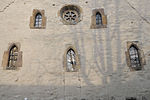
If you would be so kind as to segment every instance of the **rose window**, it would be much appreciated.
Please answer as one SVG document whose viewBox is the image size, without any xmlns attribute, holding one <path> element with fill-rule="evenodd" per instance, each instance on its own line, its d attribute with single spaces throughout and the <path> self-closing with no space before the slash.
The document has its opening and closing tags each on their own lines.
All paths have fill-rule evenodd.
<svg viewBox="0 0 150 100">
<path fill-rule="evenodd" d="M 82 12 L 80 7 L 78 6 L 72 5 L 69 5 L 62 7 L 60 11 L 60 15 L 62 19 L 61 21 L 66 25 L 74 25 L 81 21 L 82 16 Z"/>
<path fill-rule="evenodd" d="M 76 24 L 77 22 L 78 17 L 79 17 L 77 12 L 73 10 L 69 10 L 65 11 L 63 15 L 63 19 L 67 22 L 71 24 Z"/>
</svg>

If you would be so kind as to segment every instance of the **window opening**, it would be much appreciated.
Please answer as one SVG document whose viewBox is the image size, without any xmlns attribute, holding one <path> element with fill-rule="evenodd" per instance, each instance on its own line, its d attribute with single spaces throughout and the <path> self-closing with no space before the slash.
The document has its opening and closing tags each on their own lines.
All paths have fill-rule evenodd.
<svg viewBox="0 0 150 100">
<path fill-rule="evenodd" d="M 42 25 L 42 16 L 39 12 L 35 17 L 35 25 L 33 26 L 37 27 L 41 27 Z"/>
<path fill-rule="evenodd" d="M 129 50 L 130 58 L 131 63 L 131 67 L 135 68 L 136 67 L 140 67 L 141 66 L 139 56 L 138 50 L 135 46 L 131 46 Z"/>
<path fill-rule="evenodd" d="M 63 17 L 65 21 L 72 24 L 76 24 L 77 22 L 76 23 L 78 16 L 78 15 L 77 11 L 73 10 L 67 10 L 63 13 Z"/>
<path fill-rule="evenodd" d="M 18 54 L 18 49 L 15 45 L 10 49 L 9 54 L 9 59 L 7 69 L 16 69 L 16 65 Z"/>
<path fill-rule="evenodd" d="M 102 25 L 102 17 L 100 13 L 98 11 L 96 14 L 96 25 Z"/>
<path fill-rule="evenodd" d="M 76 63 L 76 55 L 73 49 L 69 49 L 67 53 L 67 71 L 75 71 L 76 67 L 75 69 Z"/>
</svg>

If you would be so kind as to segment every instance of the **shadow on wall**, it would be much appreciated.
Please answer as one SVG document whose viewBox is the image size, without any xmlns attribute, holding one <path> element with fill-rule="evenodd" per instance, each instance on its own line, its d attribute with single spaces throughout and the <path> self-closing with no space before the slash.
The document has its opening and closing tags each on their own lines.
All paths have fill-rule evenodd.
<svg viewBox="0 0 150 100">
<path fill-rule="evenodd" d="M 119 93 L 119 89 L 121 90 L 125 89 L 121 86 L 129 87 L 128 88 L 124 90 L 127 90 L 131 87 L 127 85 L 134 83 L 134 80 L 123 81 L 126 82 L 123 84 L 121 80 L 122 80 L 122 77 L 128 77 L 126 76 L 122 76 L 122 74 L 120 74 L 116 77 L 114 73 L 123 73 L 123 68 L 119 68 L 123 65 L 125 65 L 126 62 L 124 60 L 124 64 L 120 63 L 125 59 L 122 59 L 121 54 L 122 54 L 121 49 L 121 41 L 119 23 L 119 8 L 120 2 L 119 0 L 115 0 L 116 12 L 115 10 L 116 17 L 115 28 L 113 32 L 112 31 L 111 33 L 109 28 L 105 29 L 105 33 L 100 33 L 103 31 L 99 30 L 94 30 L 91 34 L 92 39 L 94 44 L 93 49 L 94 49 L 92 58 L 95 63 L 95 65 L 91 65 L 87 60 L 86 56 L 86 52 L 84 40 L 84 31 L 80 28 L 74 29 L 76 28 L 70 29 L 74 33 L 78 33 L 79 30 L 81 34 L 74 34 L 74 38 L 75 44 L 80 53 L 81 52 L 82 52 L 81 57 L 81 72 L 83 81 L 86 83 L 86 86 L 81 86 L 81 84 L 80 84 L 76 86 L 68 86 L 64 84 L 66 86 L 55 86 L 51 85 L 47 86 L 25 86 L 5 85 L 0 85 L 0 96 L 1 100 L 126 100 L 148 100 L 150 97 L 150 90 L 146 89 L 136 94 L 136 89 L 133 90 L 134 94 L 135 94 L 136 98 L 130 96 L 129 98 L 120 96 L 119 95 L 123 93 Z M 99 72 L 102 76 L 102 86 L 94 85 L 88 77 L 86 70 L 87 63 L 90 68 L 94 68 L 98 69 L 98 74 Z M 115 46 L 111 43 L 112 40 L 111 35 L 112 33 L 114 38 L 115 36 L 117 39 L 115 44 L 116 48 L 116 54 L 117 56 L 115 60 L 117 61 L 117 65 L 116 66 L 118 70 L 113 71 L 113 63 L 112 61 L 114 60 L 112 52 L 113 52 L 111 48 Z M 101 36 L 101 34 L 105 34 L 106 44 L 103 43 Z M 117 91 L 118 95 L 117 97 L 110 94 L 114 91 L 114 92 Z M 107 0 L 103 0 L 106 6 L 105 11 L 107 8 Z M 110 78 L 109 83 L 107 77 L 112 77 L 114 78 Z M 144 87 L 140 86 L 142 87 L 136 87 L 139 88 L 138 90 L 142 89 Z M 103 58 L 106 54 L 110 56 L 106 56 L 106 59 Z M 139 28 L 141 28 L 142 27 L 140 23 Z M 139 33 L 140 37 L 142 37 Z M 99 38 L 97 41 L 97 37 Z M 105 52 L 103 48 L 105 48 Z M 120 85 L 120 87 L 118 86 L 116 85 Z M 81 43 L 78 42 L 81 41 Z M 141 85 L 140 82 L 139 85 Z M 132 89 L 129 90 L 132 91 Z M 65 92 L 64 90 L 65 87 Z"/>
<path fill-rule="evenodd" d="M 1 100 L 150 100 L 147 98 L 150 98 L 150 93 L 144 96 L 139 96 L 135 98 L 133 97 L 128 98 L 122 97 L 117 97 L 106 95 L 100 96 L 96 96 L 89 94 L 89 96 L 87 91 L 87 97 L 78 97 L 78 94 L 76 92 L 76 86 L 66 86 L 66 88 L 74 89 L 71 91 L 69 91 L 73 94 L 65 95 L 64 97 L 64 87 L 56 86 L 25 86 L 7 85 L 1 85 L 2 88 L 0 90 L 0 96 Z M 97 89 L 95 89 L 100 87 L 98 86 L 94 88 L 95 90 L 93 91 L 97 91 Z M 81 87 L 83 88 L 87 88 L 87 89 L 90 87 Z"/>
<path fill-rule="evenodd" d="M 102 84 L 105 85 L 109 86 L 109 87 L 105 87 L 105 91 L 109 91 L 111 84 L 115 84 L 114 79 L 110 78 L 109 84 L 108 81 L 107 76 L 113 76 L 114 73 L 121 73 L 119 77 L 119 74 L 117 79 L 116 77 L 117 82 L 117 86 L 118 84 L 122 84 L 122 76 L 124 72 L 124 70 L 123 66 L 126 66 L 126 61 L 123 60 L 121 54 L 123 54 L 122 51 L 122 44 L 120 33 L 120 23 L 119 14 L 120 16 L 119 9 L 120 2 L 119 0 L 115 0 L 115 17 L 115 30 L 114 28 L 112 32 L 109 28 L 103 29 L 106 32 L 102 33 L 101 29 L 97 29 L 92 31 L 94 32 L 91 33 L 94 46 L 95 47 L 91 47 L 94 49 L 93 56 L 93 58 L 92 58 L 95 65 L 90 65 L 92 64 L 88 63 L 86 56 L 87 55 L 86 53 L 85 44 L 86 46 L 85 39 L 85 34 L 86 34 L 82 28 L 76 28 L 76 27 L 69 29 L 72 30 L 74 34 L 74 41 L 77 48 L 80 53 L 81 51 L 81 69 L 82 77 L 86 84 L 90 86 L 94 86 L 96 87 L 88 78 L 85 65 L 91 68 L 95 68 L 98 69 L 99 72 L 102 76 L 103 74 L 102 80 Z M 148 98 L 150 98 L 150 91 L 146 92 L 142 94 L 138 93 L 135 88 L 134 91 L 138 94 L 134 93 L 137 97 L 140 100 L 147 100 L 146 97 L 142 96 L 143 95 L 147 95 Z M 112 62 L 114 59 L 112 52 L 113 53 L 112 47 L 115 47 L 116 49 L 117 50 L 115 55 L 117 55 L 117 56 L 115 60 L 117 62 L 116 69 L 118 69 L 114 71 L 113 66 L 113 62 Z M 140 42 L 143 38 L 140 32 L 142 28 L 141 28 L 142 26 L 139 21 L 139 34 L 136 34 L 139 40 Z M 102 34 L 106 34 L 105 35 L 106 43 L 104 44 L 102 40 Z M 132 80 L 127 81 L 127 85 L 134 83 L 134 79 Z M 107 12 L 107 2 L 109 1 L 104 0 L 105 9 Z M 112 37 L 114 37 L 116 38 L 115 43 L 115 45 L 111 43 L 112 41 Z M 128 100 L 134 100 L 134 97 L 133 99 L 131 95 L 130 97 L 132 98 L 128 98 Z M 144 87 L 140 86 L 138 90 L 142 89 Z M 103 90 L 102 88 L 98 90 L 100 91 Z M 112 96 L 109 96 L 109 100 L 111 100 L 110 97 Z M 104 56 L 106 56 L 106 59 L 104 59 Z M 129 86 L 125 86 L 129 88 L 131 87 Z M 107 94 L 111 93 L 109 92 L 105 93 Z M 108 56 L 104 55 L 106 54 L 110 56 Z M 141 84 L 138 85 L 142 85 L 142 81 Z M 118 86 L 114 87 L 117 88 L 117 87 Z M 99 39 L 96 38 L 98 37 Z M 105 47 L 105 52 L 104 50 Z M 81 25 L 80 27 L 82 27 Z M 80 44 L 79 42 L 80 40 Z M 126 77 L 125 75 L 124 77 Z M 100 85 L 99 87 L 101 87 Z M 123 89 L 122 87 L 121 89 Z M 139 97 L 137 96 L 139 95 Z M 95 100 L 94 98 L 93 100 Z M 117 100 L 119 100 L 118 98 Z M 122 100 L 121 98 L 120 100 Z M 109 25 L 109 22 L 108 23 Z M 79 37 L 81 38 L 78 38 Z M 107 70 L 108 69 L 110 70 Z M 132 89 L 131 90 L 132 92 Z"/>
</svg>

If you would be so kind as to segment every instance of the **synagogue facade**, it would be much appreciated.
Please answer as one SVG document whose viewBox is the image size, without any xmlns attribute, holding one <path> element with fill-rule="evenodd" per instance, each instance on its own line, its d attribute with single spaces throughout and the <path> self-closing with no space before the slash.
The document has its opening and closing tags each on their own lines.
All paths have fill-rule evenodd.
<svg viewBox="0 0 150 100">
<path fill-rule="evenodd" d="M 1 0 L 0 3 L 0 59 L 0 99 L 3 100 L 150 100 L 150 12 L 149 14 L 150 6 L 150 0 L 139 1 L 141 0 Z"/>
</svg>

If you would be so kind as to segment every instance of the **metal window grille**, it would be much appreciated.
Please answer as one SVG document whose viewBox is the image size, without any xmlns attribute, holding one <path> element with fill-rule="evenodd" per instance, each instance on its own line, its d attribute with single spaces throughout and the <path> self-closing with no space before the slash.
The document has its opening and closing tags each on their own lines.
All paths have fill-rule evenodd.
<svg viewBox="0 0 150 100">
<path fill-rule="evenodd" d="M 18 53 L 18 49 L 15 45 L 10 49 L 9 53 L 9 57 L 8 61 L 9 59 L 7 69 L 16 69 L 16 65 Z"/>
<path fill-rule="evenodd" d="M 134 46 L 131 46 L 129 50 L 130 57 L 131 65 L 133 68 L 140 67 L 141 66 L 140 62 L 138 49 Z"/>
<path fill-rule="evenodd" d="M 42 25 L 42 16 L 39 12 L 35 17 L 35 22 L 34 26 L 37 27 L 41 27 Z"/>
<path fill-rule="evenodd" d="M 75 50 L 69 49 L 67 53 L 67 71 L 75 71 L 76 67 L 75 69 L 76 63 L 76 58 L 75 60 L 76 55 L 74 51 Z"/>
<path fill-rule="evenodd" d="M 96 25 L 102 25 L 102 17 L 100 13 L 98 13 L 100 12 L 96 13 Z"/>
</svg>

